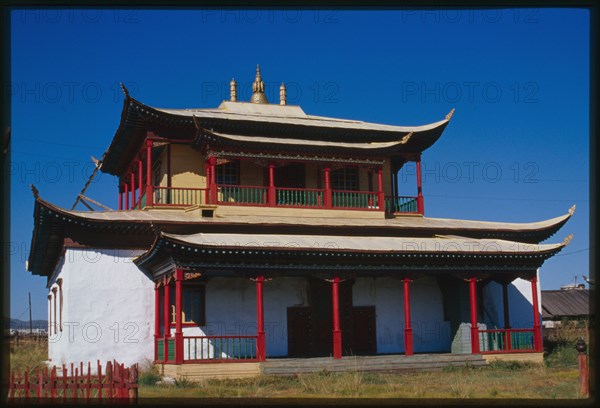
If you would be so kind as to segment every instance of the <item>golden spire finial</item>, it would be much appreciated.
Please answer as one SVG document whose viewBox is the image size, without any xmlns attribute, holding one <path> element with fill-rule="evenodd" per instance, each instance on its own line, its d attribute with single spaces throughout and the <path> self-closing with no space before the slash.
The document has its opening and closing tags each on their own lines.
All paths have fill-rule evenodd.
<svg viewBox="0 0 600 408">
<path fill-rule="evenodd" d="M 235 102 L 237 101 L 237 84 L 234 78 L 233 77 L 230 83 L 230 101 Z"/>
<path fill-rule="evenodd" d="M 568 211 L 570 215 L 573 215 L 575 211 L 576 207 L 576 205 L 574 205 L 568 210 L 570 211 Z"/>
<path fill-rule="evenodd" d="M 452 117 L 455 111 L 455 108 L 452 108 L 450 112 L 446 115 L 446 120 L 450 120 Z"/>
<path fill-rule="evenodd" d="M 264 92 L 264 83 L 262 80 L 260 72 L 260 66 L 257 64 L 255 80 L 252 87 L 253 93 L 250 102 L 254 103 L 267 104 L 268 101 Z"/>
<path fill-rule="evenodd" d="M 286 95 L 287 97 L 286 88 L 283 82 L 282 83 L 280 87 L 280 105 L 285 105 L 287 104 Z"/>
</svg>

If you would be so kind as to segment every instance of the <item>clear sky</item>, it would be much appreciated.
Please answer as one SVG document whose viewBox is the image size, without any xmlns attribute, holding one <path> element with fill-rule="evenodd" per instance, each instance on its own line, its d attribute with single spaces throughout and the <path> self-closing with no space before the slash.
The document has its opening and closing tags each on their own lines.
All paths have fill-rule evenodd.
<svg viewBox="0 0 600 408">
<path fill-rule="evenodd" d="M 583 9 L 419 10 L 376 11 L 278 10 L 274 9 L 211 11 L 30 9 L 13 11 L 11 65 L 12 120 L 11 317 L 28 319 L 27 292 L 32 294 L 34 320 L 47 318 L 46 280 L 25 271 L 33 226 L 33 197 L 28 186 L 35 183 L 42 198 L 64 208 L 70 208 L 94 167 L 89 156 L 101 157 L 118 128 L 123 102 L 119 82 L 125 83 L 133 97 L 151 106 L 170 108 L 212 108 L 228 97 L 229 82 L 234 76 L 240 87 L 239 100 L 248 100 L 256 64 L 260 64 L 270 102 L 277 102 L 280 82 L 287 83 L 288 103 L 299 105 L 309 114 L 409 126 L 439 121 L 454 107 L 457 111 L 440 140 L 423 154 L 425 210 L 426 216 L 512 222 L 532 222 L 560 216 L 576 203 L 576 214 L 549 242 L 559 242 L 573 232 L 574 238 L 561 254 L 545 262 L 541 270 L 541 289 L 556 289 L 589 273 L 589 12 Z M 117 179 L 102 173 L 89 187 L 87 195 L 111 207 L 117 208 Z M 400 193 L 415 196 L 414 167 L 406 167 L 400 177 Z"/>
</svg>

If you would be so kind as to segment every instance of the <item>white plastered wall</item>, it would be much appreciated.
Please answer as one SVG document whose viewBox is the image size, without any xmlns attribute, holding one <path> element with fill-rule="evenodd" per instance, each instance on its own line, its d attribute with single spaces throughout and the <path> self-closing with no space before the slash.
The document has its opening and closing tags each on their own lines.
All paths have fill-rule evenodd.
<svg viewBox="0 0 600 408">
<path fill-rule="evenodd" d="M 49 284 L 49 288 L 56 286 L 56 279 L 61 278 L 63 291 L 62 331 L 53 332 L 49 339 L 49 365 L 74 364 L 91 362 L 95 371 L 96 360 L 100 360 L 103 366 L 114 359 L 126 365 L 143 362 L 148 359 L 153 359 L 154 285 L 149 277 L 139 270 L 131 260 L 143 251 L 121 250 L 67 249 L 63 258 Z M 57 323 L 60 319 L 60 304 L 57 298 Z"/>
<path fill-rule="evenodd" d="M 375 306 L 376 315 L 377 353 L 397 353 L 404 352 L 404 305 L 403 284 L 401 280 L 389 278 L 357 278 L 353 287 L 353 306 Z M 426 352 L 449 351 L 451 342 L 449 322 L 444 321 L 442 294 L 436 280 L 430 277 L 423 277 L 413 281 L 410 285 L 411 320 L 413 331 L 413 343 L 415 352 Z"/>
<path fill-rule="evenodd" d="M 219 336 L 228 335 L 251 336 L 256 335 L 257 328 L 256 297 L 256 287 L 254 282 L 244 278 L 214 278 L 207 281 L 205 293 L 206 297 L 205 306 L 206 325 L 201 327 L 183 327 L 184 336 Z M 263 283 L 264 315 L 267 357 L 285 356 L 288 352 L 287 329 L 287 308 L 293 306 L 307 306 L 307 283 L 304 278 L 280 277 Z M 184 358 L 187 358 L 188 349 L 184 346 Z M 175 329 L 171 329 L 172 335 Z"/>
<path fill-rule="evenodd" d="M 533 328 L 533 306 L 531 282 L 517 277 L 508 287 L 509 318 L 511 328 Z M 495 282 L 490 282 L 484 288 L 483 294 L 484 312 L 484 321 L 490 329 L 504 327 L 504 317 L 503 306 L 502 285 Z M 538 296 L 538 312 L 541 316 L 541 286 L 539 280 L 539 268 L 537 272 L 538 282 L 537 288 Z"/>
</svg>

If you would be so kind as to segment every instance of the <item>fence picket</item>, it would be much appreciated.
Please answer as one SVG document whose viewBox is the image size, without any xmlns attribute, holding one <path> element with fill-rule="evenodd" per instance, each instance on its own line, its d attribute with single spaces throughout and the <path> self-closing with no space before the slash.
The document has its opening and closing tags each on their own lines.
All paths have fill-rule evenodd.
<svg viewBox="0 0 600 408">
<path fill-rule="evenodd" d="M 25 370 L 21 376 L 21 369 L 11 370 L 8 383 L 8 399 L 23 398 L 27 399 L 34 398 L 39 399 L 46 398 L 68 400 L 76 402 L 80 399 L 90 400 L 93 396 L 92 389 L 98 389 L 97 397 L 100 401 L 102 398 L 113 399 L 127 399 L 131 402 L 137 402 L 138 374 L 138 364 L 126 368 L 124 363 L 112 362 L 107 362 L 105 375 L 102 374 L 102 366 L 98 360 L 98 371 L 96 375 L 91 375 L 91 362 L 88 362 L 87 376 L 84 372 L 83 361 L 77 366 L 72 363 L 70 369 L 64 364 L 58 369 L 62 371 L 61 375 L 57 375 L 57 368 L 55 365 L 50 371 L 48 367 Z"/>
</svg>

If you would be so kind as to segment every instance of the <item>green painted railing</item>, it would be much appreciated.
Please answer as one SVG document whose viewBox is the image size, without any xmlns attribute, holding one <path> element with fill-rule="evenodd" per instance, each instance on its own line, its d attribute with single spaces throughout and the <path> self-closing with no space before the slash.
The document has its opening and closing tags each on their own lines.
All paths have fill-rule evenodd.
<svg viewBox="0 0 600 408">
<path fill-rule="evenodd" d="M 211 360 L 243 360 L 256 359 L 256 346 L 257 336 L 184 336 L 184 361 Z"/>
<path fill-rule="evenodd" d="M 218 204 L 250 205 L 267 205 L 267 194 L 268 188 L 266 187 L 248 186 L 218 185 Z"/>
<path fill-rule="evenodd" d="M 153 189 L 153 202 L 154 206 L 191 206 L 203 204 L 206 193 L 206 189 L 202 188 L 191 188 L 169 187 L 154 186 Z"/>
<path fill-rule="evenodd" d="M 484 353 L 520 351 L 534 351 L 534 329 L 498 329 L 496 330 L 480 330 L 480 351 Z"/>
<path fill-rule="evenodd" d="M 276 205 L 279 206 L 302 207 L 320 207 L 324 206 L 324 190 L 318 189 L 309 189 L 287 188 L 276 188 Z"/>
<path fill-rule="evenodd" d="M 157 360 L 159 361 L 163 361 L 164 359 L 164 339 L 159 339 L 161 340 L 157 340 Z M 175 358 L 175 342 L 174 338 L 170 338 L 168 341 L 168 360 L 174 360 Z"/>
<path fill-rule="evenodd" d="M 385 211 L 388 213 L 418 213 L 417 204 L 417 197 L 403 196 L 385 196 Z"/>
<path fill-rule="evenodd" d="M 378 194 L 374 192 L 352 191 L 332 190 L 332 207 L 349 208 L 354 208 L 378 210 Z"/>
</svg>

